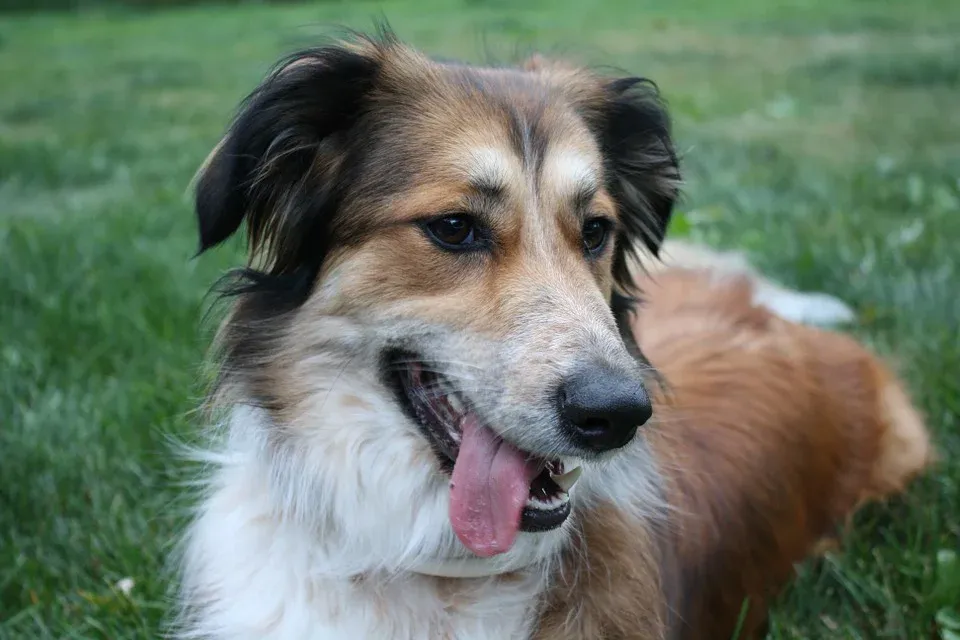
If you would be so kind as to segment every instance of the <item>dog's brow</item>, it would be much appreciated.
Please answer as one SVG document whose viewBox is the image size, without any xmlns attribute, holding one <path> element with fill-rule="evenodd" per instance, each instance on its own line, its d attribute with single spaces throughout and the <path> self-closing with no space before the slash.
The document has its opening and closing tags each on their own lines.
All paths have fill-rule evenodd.
<svg viewBox="0 0 960 640">
<path fill-rule="evenodd" d="M 588 206 L 594 198 L 599 188 L 599 184 L 594 183 L 590 184 L 581 184 L 574 194 L 573 198 L 574 208 L 576 212 L 585 213 Z"/>
<path fill-rule="evenodd" d="M 486 199 L 498 200 L 504 197 L 505 185 L 501 182 L 495 182 L 480 178 L 471 178 L 469 182 L 470 189 L 479 196 Z"/>
<path fill-rule="evenodd" d="M 468 152 L 465 167 L 469 183 L 474 190 L 483 196 L 500 197 L 506 188 L 509 180 L 509 173 L 517 161 L 502 151 L 494 148 L 475 148 Z"/>
<path fill-rule="evenodd" d="M 578 187 L 582 185 L 595 185 L 597 181 L 597 170 L 588 157 L 579 152 L 571 150 L 561 150 L 550 154 L 545 167 L 544 176 L 558 185 L 567 185 L 572 184 Z"/>
<path fill-rule="evenodd" d="M 572 198 L 574 205 L 578 211 L 587 206 L 596 194 L 599 188 L 599 173 L 594 163 L 590 161 L 589 157 L 577 151 L 566 149 L 550 153 L 544 165 L 544 169 L 541 179 L 549 189 L 562 198 Z"/>
</svg>

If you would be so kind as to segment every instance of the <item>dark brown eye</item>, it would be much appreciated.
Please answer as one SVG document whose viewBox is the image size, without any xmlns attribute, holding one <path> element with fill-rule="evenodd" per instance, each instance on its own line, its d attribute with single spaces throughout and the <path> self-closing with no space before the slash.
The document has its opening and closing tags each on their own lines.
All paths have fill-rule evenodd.
<svg viewBox="0 0 960 640">
<path fill-rule="evenodd" d="M 588 255 L 595 255 L 601 252 L 607 240 L 609 234 L 610 224 L 608 220 L 601 218 L 593 218 L 585 222 L 582 229 L 582 239 L 584 248 Z"/>
<path fill-rule="evenodd" d="M 423 226 L 428 236 L 441 248 L 454 251 L 471 250 L 480 248 L 481 243 L 478 235 L 476 222 L 471 216 L 464 214 L 457 214 L 434 219 L 426 222 Z"/>
</svg>

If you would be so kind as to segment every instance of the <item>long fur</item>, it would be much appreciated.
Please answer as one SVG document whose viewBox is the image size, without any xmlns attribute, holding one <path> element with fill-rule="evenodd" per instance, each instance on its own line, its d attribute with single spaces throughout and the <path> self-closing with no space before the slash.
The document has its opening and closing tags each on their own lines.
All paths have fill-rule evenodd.
<svg viewBox="0 0 960 640">
<path fill-rule="evenodd" d="M 810 320 L 795 309 L 823 312 L 826 298 L 786 290 L 734 260 L 697 249 L 662 270 L 635 268 L 662 243 L 680 179 L 665 110 L 650 84 L 635 78 L 609 79 L 576 67 L 534 58 L 521 69 L 486 69 L 432 62 L 386 33 L 299 53 L 285 61 L 252 93 L 200 172 L 196 199 L 201 251 L 214 247 L 247 224 L 250 262 L 226 282 L 235 300 L 218 336 L 219 377 L 209 404 L 222 421 L 208 453 L 206 487 L 183 543 L 181 605 L 175 631 L 183 638 L 701 638 L 727 628 L 738 598 L 776 591 L 788 570 L 862 500 L 897 490 L 928 461 L 926 433 L 903 388 L 877 360 L 848 338 L 805 328 L 782 318 Z M 482 560 L 463 547 L 449 526 L 449 476 L 391 384 L 397 353 L 413 353 L 455 383 L 497 435 L 531 454 L 583 465 L 583 477 L 571 492 L 572 516 L 553 532 L 521 533 L 508 553 Z M 587 363 L 598 363 L 625 379 L 645 382 L 655 397 L 655 420 L 624 448 L 601 455 L 573 446 L 556 400 L 558 387 Z M 439 250 L 423 229 L 429 219 L 466 211 L 487 225 L 484 245 L 468 255 Z M 613 239 L 595 254 L 583 251 L 578 224 L 597 214 L 616 220 Z M 798 509 L 785 514 L 773 495 L 793 497 Z M 771 474 L 770 460 L 783 460 L 795 473 Z M 749 620 L 751 630 L 762 625 L 762 603 Z M 729 591 L 731 567 L 744 570 Z"/>
<path fill-rule="evenodd" d="M 632 323 L 640 346 L 669 382 L 669 390 L 659 398 L 659 426 L 650 436 L 654 454 L 666 477 L 674 516 L 673 548 L 684 593 L 679 609 L 685 638 L 730 637 L 744 603 L 749 607 L 740 638 L 754 638 L 762 631 L 768 604 L 793 574 L 794 565 L 813 553 L 824 540 L 834 538 L 857 508 L 868 500 L 894 495 L 931 461 L 931 447 L 924 423 L 897 377 L 882 361 L 849 336 L 789 321 L 799 301 L 812 308 L 823 304 L 823 314 L 839 308 L 837 300 L 824 304 L 822 295 L 792 293 L 782 299 L 782 310 L 756 295 L 771 283 L 748 272 L 724 270 L 722 263 L 713 267 L 668 268 L 641 281 L 647 302 Z"/>
</svg>

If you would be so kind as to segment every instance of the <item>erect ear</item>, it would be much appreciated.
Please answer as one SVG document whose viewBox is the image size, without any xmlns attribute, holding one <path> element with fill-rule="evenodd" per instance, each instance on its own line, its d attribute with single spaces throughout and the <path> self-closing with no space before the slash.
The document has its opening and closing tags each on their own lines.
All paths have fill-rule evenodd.
<svg viewBox="0 0 960 640">
<path fill-rule="evenodd" d="M 680 178 L 678 162 L 670 130 L 669 117 L 653 83 L 641 78 L 622 78 L 605 85 L 606 98 L 600 119 L 600 143 L 607 167 L 607 187 L 620 209 L 621 225 L 614 262 L 614 278 L 623 291 L 628 292 L 634 288 L 629 269 L 629 260 L 640 242 L 656 256 L 662 243 L 678 193 Z"/>
<path fill-rule="evenodd" d="M 288 58 L 246 99 L 228 132 L 206 160 L 198 176 L 195 202 L 201 253 L 230 237 L 246 218 L 252 257 L 266 252 L 267 270 L 274 275 L 287 275 L 303 263 L 305 252 L 319 254 L 337 203 L 336 177 L 349 144 L 349 130 L 359 116 L 380 66 L 375 44 L 368 47 L 346 45 L 323 47 L 302 52 Z"/>
</svg>

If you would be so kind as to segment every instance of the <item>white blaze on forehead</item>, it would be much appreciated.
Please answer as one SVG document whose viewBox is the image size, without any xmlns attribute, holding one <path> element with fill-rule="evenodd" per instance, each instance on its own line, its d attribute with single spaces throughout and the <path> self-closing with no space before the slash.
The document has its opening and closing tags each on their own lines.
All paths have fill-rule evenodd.
<svg viewBox="0 0 960 640">
<path fill-rule="evenodd" d="M 582 190 L 597 188 L 599 180 L 600 172 L 597 160 L 580 151 L 569 149 L 557 149 L 549 152 L 543 166 L 541 181 L 544 187 L 561 197 L 573 195 Z"/>
</svg>

